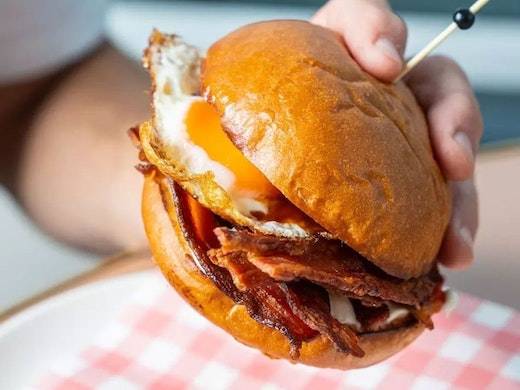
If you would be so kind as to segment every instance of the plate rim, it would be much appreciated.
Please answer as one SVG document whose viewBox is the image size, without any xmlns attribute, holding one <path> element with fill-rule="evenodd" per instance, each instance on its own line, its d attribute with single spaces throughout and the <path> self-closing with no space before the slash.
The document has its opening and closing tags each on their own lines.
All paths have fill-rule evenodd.
<svg viewBox="0 0 520 390">
<path fill-rule="evenodd" d="M 146 276 L 156 274 L 156 269 L 147 269 L 95 281 L 85 284 L 73 287 L 60 293 L 45 298 L 29 306 L 14 314 L 0 323 L 0 342 L 13 331 L 18 328 L 23 324 L 29 322 L 40 314 L 54 307 L 66 304 L 71 301 L 82 295 L 88 295 L 101 288 L 109 289 L 114 287 L 115 285 L 127 283 L 132 281 L 146 278 Z"/>
</svg>

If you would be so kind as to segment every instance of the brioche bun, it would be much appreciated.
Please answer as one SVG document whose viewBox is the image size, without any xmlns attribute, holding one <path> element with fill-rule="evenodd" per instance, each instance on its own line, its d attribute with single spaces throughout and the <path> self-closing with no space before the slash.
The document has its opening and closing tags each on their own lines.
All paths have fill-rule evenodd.
<svg viewBox="0 0 520 390">
<path fill-rule="evenodd" d="M 409 89 L 401 82 L 394 85 L 382 83 L 364 72 L 352 58 L 339 36 L 324 28 L 302 21 L 285 20 L 256 23 L 242 27 L 216 42 L 208 51 L 201 77 L 203 95 L 214 105 L 221 116 L 222 124 L 233 142 L 254 165 L 294 204 L 326 229 L 389 274 L 405 279 L 425 274 L 431 267 L 438 251 L 450 216 L 450 197 L 447 185 L 433 157 L 425 117 Z M 350 361 L 351 357 L 341 357 L 327 354 L 327 360 Z M 276 344 L 273 355 L 283 354 L 281 345 Z M 384 335 L 385 342 L 393 349 L 394 343 Z M 383 340 L 374 336 L 371 346 Z M 256 327 L 250 320 L 247 326 Z M 312 358 L 304 352 L 304 359 Z"/>
<path fill-rule="evenodd" d="M 343 369 L 361 368 L 377 363 L 396 353 L 408 345 L 425 329 L 419 324 L 390 331 L 359 335 L 359 345 L 365 352 L 365 356 L 360 358 L 337 351 L 328 339 L 320 335 L 308 343 L 304 342 L 298 360 L 292 360 L 290 356 L 290 347 L 287 338 L 277 331 L 260 324 L 251 318 L 244 306 L 237 305 L 214 285 L 211 281 L 201 274 L 191 258 L 193 254 L 181 231 L 176 214 L 175 206 L 166 178 L 153 172 L 145 176 L 142 200 L 142 213 L 146 232 L 154 259 L 170 283 L 187 302 L 209 320 L 232 335 L 239 342 L 259 350 L 272 358 L 282 358 L 313 366 Z"/>
</svg>

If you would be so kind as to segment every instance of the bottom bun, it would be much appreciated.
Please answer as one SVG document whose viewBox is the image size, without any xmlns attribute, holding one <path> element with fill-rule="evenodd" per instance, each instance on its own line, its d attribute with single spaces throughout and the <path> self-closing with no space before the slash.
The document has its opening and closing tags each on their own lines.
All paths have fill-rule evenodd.
<svg viewBox="0 0 520 390">
<path fill-rule="evenodd" d="M 323 336 L 319 336 L 309 342 L 303 342 L 298 360 L 291 359 L 289 342 L 285 336 L 275 330 L 260 324 L 251 318 L 244 306 L 236 304 L 199 271 L 191 258 L 191 250 L 182 233 L 178 222 L 174 205 L 168 189 L 167 180 L 151 173 L 146 176 L 143 190 L 142 213 L 146 232 L 154 259 L 169 282 L 186 301 L 209 320 L 229 333 L 241 343 L 253 347 L 274 358 L 283 358 L 293 362 L 320 367 L 347 369 L 366 367 L 381 361 L 397 353 L 419 336 L 424 329 L 424 325 L 418 324 L 389 331 L 359 335 L 359 345 L 365 352 L 365 357 L 359 358 L 337 351 L 329 340 Z"/>
</svg>

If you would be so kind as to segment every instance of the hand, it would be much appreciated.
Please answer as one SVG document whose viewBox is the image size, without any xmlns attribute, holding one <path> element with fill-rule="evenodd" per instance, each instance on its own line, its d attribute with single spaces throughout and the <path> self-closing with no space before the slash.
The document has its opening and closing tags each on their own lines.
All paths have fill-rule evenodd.
<svg viewBox="0 0 520 390">
<path fill-rule="evenodd" d="M 473 179 L 476 152 L 483 129 L 483 124 L 477 101 L 465 74 L 455 62 L 445 56 L 431 56 L 418 65 L 407 77 L 405 81 L 414 93 L 419 103 L 423 107 L 429 124 L 430 136 L 436 158 L 445 176 L 449 180 L 453 197 L 453 210 L 452 217 L 439 254 L 439 261 L 445 265 L 454 268 L 466 268 L 473 260 L 473 244 L 478 224 L 477 194 Z M 393 13 L 387 2 L 383 0 L 331 0 L 320 9 L 310 21 L 331 29 L 341 34 L 351 54 L 365 71 L 382 80 L 390 82 L 398 75 L 404 64 L 402 57 L 406 45 L 407 31 L 403 20 Z"/>
</svg>

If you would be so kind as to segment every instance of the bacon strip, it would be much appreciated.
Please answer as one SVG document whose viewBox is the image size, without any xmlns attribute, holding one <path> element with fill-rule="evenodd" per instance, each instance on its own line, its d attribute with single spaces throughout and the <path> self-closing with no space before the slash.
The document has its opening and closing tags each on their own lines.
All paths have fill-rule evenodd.
<svg viewBox="0 0 520 390">
<path fill-rule="evenodd" d="M 368 332 L 372 332 L 384 329 L 387 326 L 386 321 L 389 316 L 389 310 L 386 304 L 381 305 L 377 307 L 372 307 L 368 308 L 361 303 L 360 301 L 356 300 L 351 300 L 352 306 L 353 306 L 357 321 L 361 324 L 363 331 Z"/>
<path fill-rule="evenodd" d="M 318 331 L 329 339 L 341 353 L 350 353 L 357 357 L 362 357 L 366 354 L 359 346 L 359 340 L 355 332 L 349 326 L 342 324 L 330 315 L 330 307 L 328 303 L 328 296 L 320 295 L 320 291 L 318 286 L 303 282 L 294 282 L 287 284 L 283 283 L 281 284 L 291 308 L 309 327 Z"/>
<path fill-rule="evenodd" d="M 434 291 L 427 302 L 419 308 L 412 308 L 411 312 L 418 321 L 422 323 L 425 327 L 431 330 L 435 327 L 434 326 L 431 316 L 435 313 L 440 311 L 446 300 L 446 295 L 444 291 L 442 291 L 442 284 L 440 283 L 436 286 Z"/>
<path fill-rule="evenodd" d="M 220 250 L 210 250 L 208 253 L 210 260 L 215 264 L 228 270 L 236 287 L 242 291 L 266 284 L 272 283 L 274 281 L 268 275 L 262 272 L 248 261 L 245 253 L 241 252 L 236 252 L 225 254 Z"/>
<path fill-rule="evenodd" d="M 438 273 L 434 269 L 430 274 L 418 279 L 402 280 L 385 274 L 348 247 L 335 240 L 317 239 L 294 239 L 277 237 L 241 230 L 220 227 L 214 230 L 222 246 L 223 253 L 241 252 L 246 253 L 249 261 L 262 271 L 278 281 L 290 281 L 302 278 L 322 285 L 326 287 L 332 287 L 350 294 L 358 298 L 362 298 L 366 296 L 418 307 L 431 296 L 433 290 L 438 283 Z"/>
<path fill-rule="evenodd" d="M 220 249 L 208 251 L 210 259 L 215 263 L 229 270 L 236 285 L 239 289 L 247 291 L 269 291 L 270 295 L 278 296 L 282 293 L 283 301 L 287 303 L 291 311 L 308 327 L 328 337 L 339 351 L 346 353 L 351 353 L 356 356 L 363 356 L 363 352 L 358 345 L 358 339 L 354 331 L 347 326 L 340 323 L 330 315 L 330 309 L 328 296 L 325 290 L 319 286 L 303 282 L 283 283 L 277 282 L 248 262 L 245 255 L 236 253 L 224 254 Z"/>
<path fill-rule="evenodd" d="M 425 313 L 427 312 L 421 309 L 411 308 L 411 312 L 413 316 L 427 328 L 431 330 L 434 328 L 433 322 L 429 314 Z"/>
</svg>

